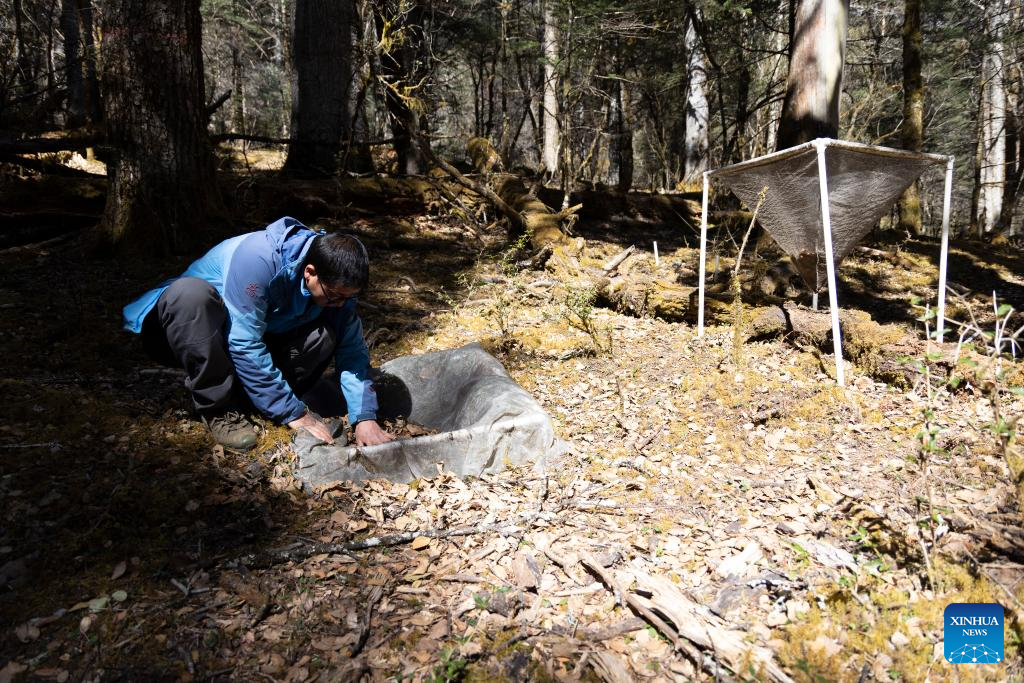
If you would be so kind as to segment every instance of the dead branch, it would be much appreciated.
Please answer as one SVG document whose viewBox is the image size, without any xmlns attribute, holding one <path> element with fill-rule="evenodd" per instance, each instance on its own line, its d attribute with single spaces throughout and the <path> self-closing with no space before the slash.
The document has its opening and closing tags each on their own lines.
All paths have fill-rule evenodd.
<svg viewBox="0 0 1024 683">
<path fill-rule="evenodd" d="M 211 142 L 216 143 L 234 141 L 241 141 L 283 145 L 300 144 L 312 146 L 326 146 L 335 147 L 338 143 L 299 140 L 292 138 L 280 138 L 256 135 L 232 133 L 210 135 Z M 378 146 L 390 144 L 405 139 L 402 137 L 394 137 L 385 139 L 364 141 L 354 140 L 342 140 L 341 145 L 350 144 L 370 146 Z"/>
<path fill-rule="evenodd" d="M 105 143 L 105 137 L 97 135 L 89 135 L 73 136 L 69 135 L 61 138 L 38 138 L 15 140 L 6 140 L 0 141 L 0 155 L 4 156 L 26 154 L 53 153 L 63 151 L 74 151 L 97 146 Z"/>
<path fill-rule="evenodd" d="M 406 128 L 413 142 L 427 161 L 446 172 L 456 183 L 482 197 L 492 204 L 496 209 L 510 221 L 518 232 L 525 232 L 528 228 L 526 220 L 521 213 L 515 210 L 487 185 L 477 182 L 465 176 L 456 168 L 435 153 L 419 130 L 418 125 L 410 109 L 405 119 Z"/>
<path fill-rule="evenodd" d="M 400 534 L 373 537 L 345 543 L 311 543 L 246 555 L 227 564 L 225 568 L 232 569 L 242 566 L 249 568 L 265 568 L 287 562 L 301 561 L 317 555 L 349 554 L 353 552 L 380 547 L 387 547 L 406 544 L 418 538 L 448 538 L 486 533 L 499 533 L 506 535 L 517 533 L 523 529 L 518 525 L 532 522 L 539 517 L 539 513 L 520 514 L 516 519 L 501 523 L 480 525 L 453 529 L 432 529 L 407 532 Z"/>
<path fill-rule="evenodd" d="M 602 267 L 606 274 L 610 273 L 614 270 L 627 258 L 635 251 L 635 245 L 630 245 L 630 246 L 605 263 Z"/>
<path fill-rule="evenodd" d="M 679 650 L 685 653 L 696 665 L 701 666 L 702 657 L 699 651 L 689 643 L 678 636 L 670 626 L 651 610 L 640 602 L 635 594 L 628 592 L 623 593 L 618 583 L 610 572 L 606 571 L 597 560 L 585 552 L 580 558 L 582 564 L 613 592 L 621 603 L 623 599 L 628 605 L 672 643 Z"/>
<path fill-rule="evenodd" d="M 232 94 L 232 90 L 229 89 L 205 107 L 205 115 L 207 120 L 229 100 Z"/>
</svg>

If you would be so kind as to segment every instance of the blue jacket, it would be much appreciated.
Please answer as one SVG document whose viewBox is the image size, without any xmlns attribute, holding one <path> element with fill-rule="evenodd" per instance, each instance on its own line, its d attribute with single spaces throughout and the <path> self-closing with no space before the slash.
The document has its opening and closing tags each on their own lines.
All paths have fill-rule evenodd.
<svg viewBox="0 0 1024 683">
<path fill-rule="evenodd" d="M 286 332 L 318 317 L 325 310 L 314 303 L 303 277 L 304 260 L 315 233 L 293 218 L 285 217 L 259 231 L 226 239 L 190 265 L 180 277 L 196 277 L 208 281 L 221 294 L 228 312 L 227 346 L 237 374 L 256 408 L 278 423 L 286 423 L 303 416 L 306 407 L 294 394 L 276 366 L 263 338 L 264 334 Z M 354 298 L 339 308 L 328 308 L 324 314 L 336 333 L 335 369 L 348 407 L 350 424 L 376 418 L 377 402 L 369 372 L 369 356 Z M 141 331 L 143 320 L 174 278 L 143 294 L 123 309 L 125 329 L 137 333 Z"/>
</svg>

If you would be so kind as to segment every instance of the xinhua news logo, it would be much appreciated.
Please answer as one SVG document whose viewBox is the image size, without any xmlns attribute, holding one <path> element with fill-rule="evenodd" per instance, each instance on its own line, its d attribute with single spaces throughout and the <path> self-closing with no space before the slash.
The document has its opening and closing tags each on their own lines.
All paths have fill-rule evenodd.
<svg viewBox="0 0 1024 683">
<path fill-rule="evenodd" d="M 944 655 L 947 662 L 961 664 L 1002 663 L 1004 655 L 1004 611 L 1002 606 L 996 603 L 951 603 L 944 610 Z"/>
</svg>

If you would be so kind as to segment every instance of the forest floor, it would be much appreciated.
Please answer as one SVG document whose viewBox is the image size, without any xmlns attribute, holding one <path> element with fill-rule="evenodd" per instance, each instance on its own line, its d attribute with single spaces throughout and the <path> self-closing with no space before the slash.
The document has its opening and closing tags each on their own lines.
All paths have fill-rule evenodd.
<svg viewBox="0 0 1024 683">
<path fill-rule="evenodd" d="M 568 324 L 570 293 L 542 271 L 510 269 L 503 234 L 446 211 L 408 213 L 385 206 L 317 222 L 354 230 L 365 239 L 373 259 L 373 286 L 362 310 L 375 365 L 400 355 L 482 343 L 549 412 L 569 453 L 544 471 L 523 468 L 463 481 L 445 473 L 408 483 L 342 483 L 307 496 L 294 480 L 288 430 L 267 425 L 258 451 L 243 456 L 219 449 L 190 414 L 180 374 L 146 360 L 136 339 L 120 330 L 120 307 L 134 295 L 184 266 L 185 260 L 108 262 L 84 260 L 74 237 L 0 253 L 0 397 L 6 415 L 0 426 L 0 638 L 0 680 L 196 680 L 650 680 L 1022 680 L 1024 536 L 986 393 L 971 386 L 933 392 L 881 384 L 854 366 L 845 390 L 831 380 L 831 358 L 780 340 L 736 345 L 729 324 L 712 325 L 702 338 L 691 325 L 592 309 L 597 339 Z M 862 253 L 841 266 L 840 302 L 915 329 L 910 295 L 933 296 L 936 243 L 915 240 L 901 245 L 905 268 Z M 659 274 L 693 270 L 697 253 L 678 227 L 610 219 L 575 226 L 593 253 L 609 256 L 634 242 Z M 942 657 L 944 607 L 952 602 L 1001 602 L 1007 614 L 1005 663 L 950 665 Z M 1001 300 L 1024 309 L 1024 257 L 964 242 L 955 246 L 950 277 L 981 312 L 996 289 Z M 316 541 L 344 541 L 419 531 L 412 542 L 264 566 L 239 561 L 255 552 Z M 716 646 L 696 648 L 635 612 L 643 607 Z M 926 424 L 937 429 L 937 450 L 923 451 L 919 434 Z M 465 535 L 433 538 L 427 531 L 479 526 Z M 658 239 L 662 263 L 646 252 Z M 1019 396 L 1005 414 L 1022 413 Z"/>
</svg>

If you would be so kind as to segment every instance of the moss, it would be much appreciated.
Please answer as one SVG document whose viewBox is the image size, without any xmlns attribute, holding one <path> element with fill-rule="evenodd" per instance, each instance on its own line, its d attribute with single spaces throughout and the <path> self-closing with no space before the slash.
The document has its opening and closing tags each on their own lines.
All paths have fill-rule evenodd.
<svg viewBox="0 0 1024 683">
<path fill-rule="evenodd" d="M 998 602 L 1005 597 L 988 580 L 972 575 L 965 566 L 937 558 L 933 563 L 933 573 L 946 592 L 927 598 L 928 593 L 916 595 L 914 600 L 907 591 L 873 579 L 870 585 L 860 587 L 858 600 L 845 590 L 835 592 L 825 600 L 825 608 L 814 605 L 801 621 L 785 628 L 780 659 L 792 670 L 797 681 L 858 681 L 861 666 L 884 654 L 893 660 L 888 674 L 895 680 L 1002 680 L 1007 674 L 1005 665 L 954 667 L 934 657 L 932 637 L 941 641 L 943 610 L 952 602 Z M 1006 662 L 1013 662 L 1017 658 L 1022 631 L 1022 625 L 1010 619 L 1007 623 Z M 841 653 L 830 656 L 821 649 L 808 646 L 820 636 L 833 639 L 841 646 Z M 893 646 L 890 639 L 897 632 L 908 638 L 909 644 L 898 647 Z"/>
</svg>

